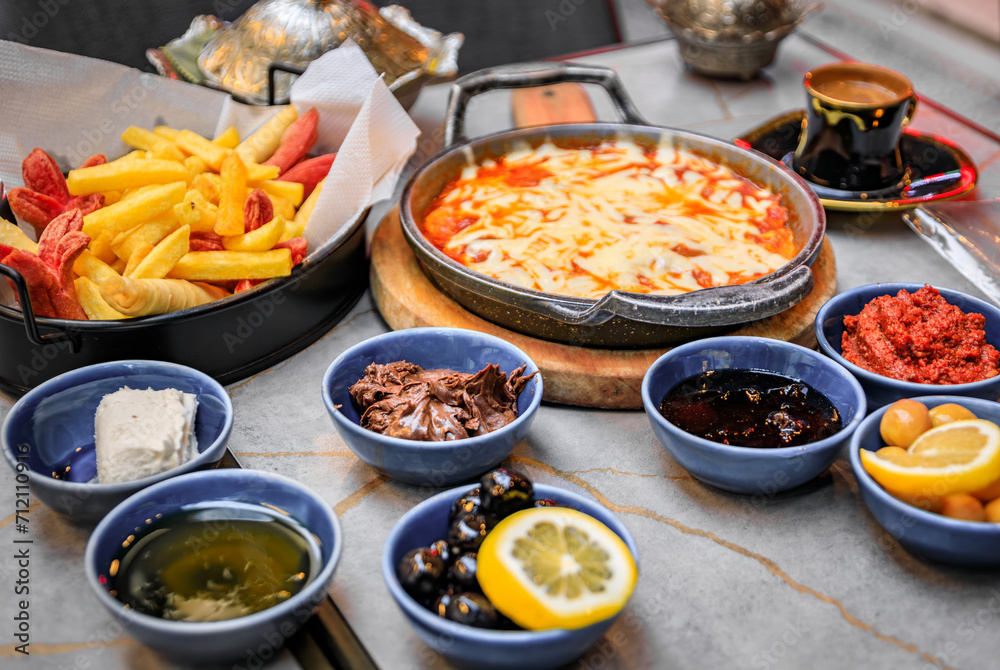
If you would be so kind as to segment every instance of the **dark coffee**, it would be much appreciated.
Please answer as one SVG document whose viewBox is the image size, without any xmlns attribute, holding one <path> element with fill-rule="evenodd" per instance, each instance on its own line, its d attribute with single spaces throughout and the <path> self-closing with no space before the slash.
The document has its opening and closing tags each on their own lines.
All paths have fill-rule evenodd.
<svg viewBox="0 0 1000 670">
<path fill-rule="evenodd" d="M 875 82 L 856 80 L 831 80 L 814 83 L 812 87 L 817 92 L 830 98 L 847 103 L 885 105 L 896 101 L 900 98 L 900 94 Z"/>
</svg>

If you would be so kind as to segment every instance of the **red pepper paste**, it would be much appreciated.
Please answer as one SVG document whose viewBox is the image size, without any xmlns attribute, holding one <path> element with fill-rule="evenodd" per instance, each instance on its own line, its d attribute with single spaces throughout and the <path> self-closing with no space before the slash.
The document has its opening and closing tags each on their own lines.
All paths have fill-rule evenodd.
<svg viewBox="0 0 1000 670">
<path fill-rule="evenodd" d="M 858 316 L 845 316 L 842 343 L 843 355 L 848 361 L 877 374 L 904 381 L 929 384 L 956 384 L 974 382 L 997 376 L 1000 371 L 1000 352 L 985 341 L 985 317 L 977 313 L 964 313 L 961 309 L 946 302 L 936 289 L 926 286 L 911 294 L 901 289 L 896 296 L 881 296 L 868 303 Z"/>
</svg>

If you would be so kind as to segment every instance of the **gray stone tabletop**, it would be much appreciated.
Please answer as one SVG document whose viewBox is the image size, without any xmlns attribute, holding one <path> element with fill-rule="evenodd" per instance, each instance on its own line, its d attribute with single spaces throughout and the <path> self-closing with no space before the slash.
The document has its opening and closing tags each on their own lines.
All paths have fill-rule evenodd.
<svg viewBox="0 0 1000 670">
<path fill-rule="evenodd" d="M 748 497 L 725 493 L 698 483 L 663 452 L 642 412 L 589 410 L 543 403 L 527 439 L 517 446 L 509 462 L 539 482 L 562 486 L 596 499 L 617 513 L 637 538 L 642 568 L 636 592 L 624 615 L 583 659 L 569 667 L 584 669 L 843 668 L 990 670 L 1000 657 L 1000 574 L 945 568 L 911 556 L 873 520 L 861 500 L 849 465 L 844 456 L 812 484 L 782 495 Z M 381 668 L 396 670 L 449 668 L 449 664 L 417 640 L 382 582 L 380 563 L 383 542 L 395 521 L 432 492 L 390 481 L 359 461 L 335 432 L 321 401 L 320 382 L 327 365 L 345 348 L 388 329 L 367 293 L 350 314 L 314 345 L 270 369 L 229 387 L 236 413 L 230 448 L 247 467 L 281 473 L 303 482 L 329 502 L 340 517 L 346 544 L 330 594 Z M 0 512 L 0 665 L 4 667 L 59 668 L 165 668 L 174 666 L 121 633 L 82 580 L 82 554 L 90 529 L 68 521 L 39 505 L 31 507 L 31 657 L 17 655 L 11 622 L 17 569 L 10 550 L 16 537 L 13 517 Z M 684 69 L 673 41 L 661 41 L 580 59 L 614 67 L 648 121 L 731 138 L 778 114 L 803 106 L 802 74 L 834 56 L 800 36 L 784 41 L 776 62 L 752 83 L 704 79 Z M 841 289 L 875 281 L 918 281 L 979 293 L 909 229 L 895 214 L 832 214 L 829 223 Z M 947 136 L 964 148 L 982 168 L 978 198 L 1000 198 L 1000 143 L 926 104 L 918 111 L 913 127 Z M 437 151 L 447 86 L 425 90 L 411 112 L 423 130 L 418 159 Z M 511 122 L 504 94 L 478 97 L 469 108 L 470 135 L 501 129 Z M 0 500 L 13 512 L 14 478 L 6 467 L 0 473 Z M 612 109 L 594 92 L 600 118 L 613 118 Z M 296 668 L 296 661 L 286 652 L 271 667 Z M 981 100 L 1000 119 L 1000 101 Z M 0 395 L 0 416 L 16 399 Z"/>
</svg>

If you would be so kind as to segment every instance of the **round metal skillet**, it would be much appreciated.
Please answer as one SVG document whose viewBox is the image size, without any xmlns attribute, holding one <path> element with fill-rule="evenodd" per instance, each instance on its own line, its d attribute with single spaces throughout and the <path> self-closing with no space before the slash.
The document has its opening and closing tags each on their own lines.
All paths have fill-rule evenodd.
<svg viewBox="0 0 1000 670">
<path fill-rule="evenodd" d="M 468 75 L 453 83 L 446 121 L 445 150 L 422 165 L 409 180 L 403 192 L 400 211 L 403 232 L 429 278 L 438 288 L 477 315 L 510 329 L 539 338 L 586 346 L 619 348 L 663 346 L 719 332 L 784 311 L 799 302 L 813 289 L 811 266 L 818 255 L 825 233 L 825 213 L 814 193 L 803 180 L 775 160 L 712 137 L 648 124 L 640 115 L 611 68 L 547 64 L 540 70 L 489 69 Z M 534 149 L 547 141 L 566 148 L 583 147 L 614 140 L 629 141 L 651 149 L 665 142 L 728 167 L 736 174 L 781 195 L 799 252 L 785 265 L 763 278 L 745 284 L 704 289 L 677 296 L 661 296 L 612 291 L 599 300 L 565 296 L 528 289 L 492 278 L 461 265 L 430 244 L 418 227 L 431 202 L 465 166 L 530 146 Z M 464 112 L 470 97 L 489 90 L 547 85 L 564 82 L 596 83 L 607 90 L 625 122 L 554 125 L 508 131 L 469 140 L 464 135 Z"/>
</svg>

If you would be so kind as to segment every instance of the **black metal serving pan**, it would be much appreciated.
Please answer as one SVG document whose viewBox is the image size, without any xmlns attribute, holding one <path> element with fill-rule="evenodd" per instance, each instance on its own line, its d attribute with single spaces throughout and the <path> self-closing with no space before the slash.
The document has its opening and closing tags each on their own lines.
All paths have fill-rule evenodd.
<svg viewBox="0 0 1000 670">
<path fill-rule="evenodd" d="M 802 300 L 813 289 L 812 265 L 819 253 L 825 235 L 825 213 L 818 199 L 805 182 L 780 163 L 764 155 L 712 137 L 648 124 L 640 115 L 614 72 L 608 68 L 548 63 L 540 69 L 517 70 L 494 68 L 467 75 L 453 83 L 447 114 L 444 151 L 426 162 L 412 175 L 403 191 L 400 210 L 403 232 L 432 283 L 467 309 L 503 327 L 539 338 L 585 346 L 620 348 L 663 346 L 731 329 L 738 325 L 782 312 Z M 587 146 L 617 138 L 653 148 L 666 141 L 726 166 L 738 174 L 781 195 L 799 251 L 789 263 L 761 279 L 741 285 L 710 288 L 676 296 L 659 296 L 613 291 L 599 300 L 563 296 L 520 287 L 488 277 L 461 265 L 437 249 L 423 236 L 418 225 L 434 198 L 468 164 L 550 141 L 560 146 Z M 625 122 L 554 125 L 507 131 L 470 140 L 464 136 L 464 112 L 470 97 L 489 90 L 546 85 L 564 82 L 598 83 L 608 91 Z"/>
<path fill-rule="evenodd" d="M 321 337 L 353 307 L 368 284 L 364 229 L 367 210 L 351 223 L 334 245 L 306 259 L 286 278 L 268 281 L 248 291 L 202 306 L 167 314 L 114 321 L 82 321 L 35 317 L 30 308 L 26 284 L 18 272 L 0 264 L 0 275 L 13 281 L 22 310 L 10 307 L 7 282 L 0 279 L 0 389 L 18 395 L 59 374 L 93 363 L 136 358 L 174 362 L 195 368 L 227 384 L 254 374 L 300 351 Z M 0 216 L 13 220 L 7 200 L 0 202 Z"/>
</svg>

